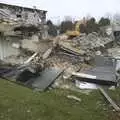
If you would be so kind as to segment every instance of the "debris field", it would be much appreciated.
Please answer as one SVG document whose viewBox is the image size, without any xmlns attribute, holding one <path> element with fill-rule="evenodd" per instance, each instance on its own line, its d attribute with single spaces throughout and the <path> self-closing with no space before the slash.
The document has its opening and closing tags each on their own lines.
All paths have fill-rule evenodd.
<svg viewBox="0 0 120 120">
<path fill-rule="evenodd" d="M 71 38 L 64 34 L 62 34 L 56 37 L 46 37 L 45 34 L 47 29 L 46 28 L 45 19 L 46 21 L 46 11 L 39 10 L 35 9 L 23 8 L 28 14 L 28 19 L 25 18 L 25 13 L 23 12 L 17 13 L 17 10 L 15 8 L 19 7 L 19 6 L 14 7 L 3 4 L 4 8 L 6 6 L 12 8 L 8 11 L 3 8 L 0 9 L 0 13 L 4 17 L 0 18 L 0 50 L 1 48 L 0 57 L 0 76 L 1 78 L 24 86 L 37 91 L 44 91 L 57 88 L 72 89 L 70 90 L 77 89 L 99 89 L 100 91 L 105 97 L 113 107 L 116 111 L 120 111 L 120 109 L 112 99 L 108 96 L 106 92 L 102 87 L 103 86 L 108 88 L 112 86 L 119 87 L 120 73 L 120 69 L 119 46 L 116 42 L 114 37 L 111 35 L 102 36 L 101 34 L 94 32 L 87 34 L 82 33 L 78 36 Z M 68 99 L 73 99 L 76 101 L 81 102 L 81 99 L 78 98 L 72 95 L 73 96 L 67 96 Z M 12 9 L 14 14 L 10 13 Z M 42 22 L 40 24 L 39 18 Z M 23 9 L 20 6 L 21 11 Z M 18 15 L 20 17 L 14 17 Z M 32 21 L 31 16 L 33 19 Z"/>
</svg>

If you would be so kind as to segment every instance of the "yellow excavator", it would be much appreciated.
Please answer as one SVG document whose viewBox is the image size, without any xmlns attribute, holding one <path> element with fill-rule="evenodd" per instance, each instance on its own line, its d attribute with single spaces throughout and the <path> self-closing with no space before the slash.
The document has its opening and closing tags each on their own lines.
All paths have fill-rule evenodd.
<svg viewBox="0 0 120 120">
<path fill-rule="evenodd" d="M 79 20 L 81 21 L 77 21 L 75 25 L 75 30 L 68 30 L 66 33 L 66 35 L 70 37 L 70 38 L 79 36 L 80 34 L 80 24 L 85 24 L 85 21 L 83 20 Z"/>
</svg>

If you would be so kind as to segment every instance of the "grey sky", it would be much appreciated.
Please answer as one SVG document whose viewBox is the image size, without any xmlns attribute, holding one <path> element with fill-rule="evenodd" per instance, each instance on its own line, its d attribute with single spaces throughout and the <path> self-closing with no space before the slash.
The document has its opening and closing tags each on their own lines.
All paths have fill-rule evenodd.
<svg viewBox="0 0 120 120">
<path fill-rule="evenodd" d="M 54 21 L 64 17 L 65 16 L 79 17 L 83 17 L 89 14 L 92 16 L 98 17 L 103 16 L 107 13 L 115 14 L 120 12 L 120 0 L 0 0 L 0 2 L 8 3 L 18 5 L 26 6 L 28 7 L 37 6 L 37 8 L 42 9 L 44 9 L 48 11 L 47 17 L 53 19 L 51 20 L 55 20 Z"/>
</svg>

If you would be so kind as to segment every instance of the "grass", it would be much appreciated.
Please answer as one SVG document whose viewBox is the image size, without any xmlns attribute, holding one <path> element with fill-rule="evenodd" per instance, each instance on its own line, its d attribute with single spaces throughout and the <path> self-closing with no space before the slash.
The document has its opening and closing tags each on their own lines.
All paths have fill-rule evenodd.
<svg viewBox="0 0 120 120">
<path fill-rule="evenodd" d="M 93 92 L 89 95 L 85 95 L 85 94 L 68 91 L 62 90 L 53 90 L 45 92 L 40 93 L 33 91 L 29 89 L 12 83 L 4 80 L 0 80 L 0 120 L 109 120 L 110 117 L 108 107 L 103 98 L 97 90 Z M 69 95 L 74 95 L 78 97 L 83 101 L 79 102 L 69 99 L 66 96 Z"/>
</svg>

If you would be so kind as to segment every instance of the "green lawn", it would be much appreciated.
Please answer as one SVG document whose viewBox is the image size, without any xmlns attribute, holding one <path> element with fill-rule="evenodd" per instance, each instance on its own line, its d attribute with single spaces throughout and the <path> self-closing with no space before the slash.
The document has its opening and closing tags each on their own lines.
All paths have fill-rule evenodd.
<svg viewBox="0 0 120 120">
<path fill-rule="evenodd" d="M 33 91 L 29 89 L 12 83 L 4 80 L 0 80 L 0 120 L 115 120 L 110 115 L 108 104 L 106 104 L 103 98 L 99 92 L 97 90 L 89 94 L 91 95 L 85 95 L 85 94 L 67 91 L 61 90 L 53 90 L 40 93 Z M 82 99 L 81 103 L 74 100 L 68 99 L 66 96 L 69 95 L 74 95 Z"/>
</svg>

